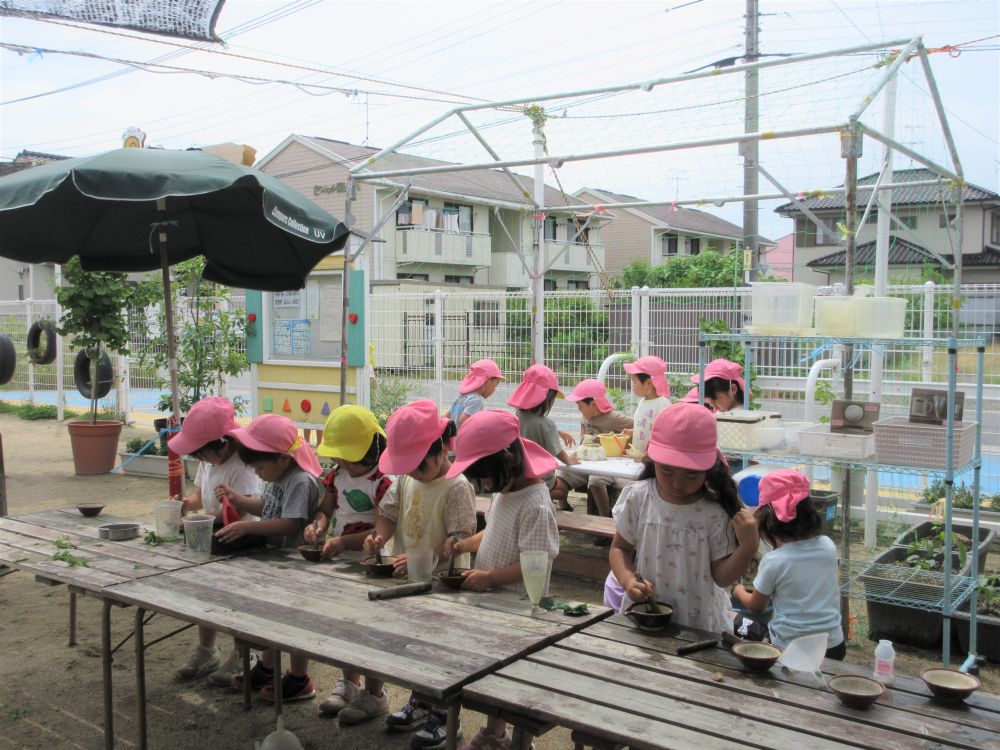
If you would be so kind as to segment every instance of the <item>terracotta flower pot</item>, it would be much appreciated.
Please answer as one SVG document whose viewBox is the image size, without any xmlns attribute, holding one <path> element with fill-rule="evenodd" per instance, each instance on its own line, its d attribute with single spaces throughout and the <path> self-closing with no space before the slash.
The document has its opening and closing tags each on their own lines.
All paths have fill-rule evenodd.
<svg viewBox="0 0 1000 750">
<path fill-rule="evenodd" d="M 116 463 L 118 442 L 123 426 L 121 421 L 99 420 L 94 423 L 87 421 L 67 422 L 72 448 L 75 471 L 76 475 L 96 475 L 109 473 Z"/>
</svg>

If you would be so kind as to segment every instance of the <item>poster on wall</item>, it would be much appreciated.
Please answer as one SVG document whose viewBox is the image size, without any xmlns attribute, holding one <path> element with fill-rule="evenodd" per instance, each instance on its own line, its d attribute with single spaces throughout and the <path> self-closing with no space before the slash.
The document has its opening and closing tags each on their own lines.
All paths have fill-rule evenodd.
<svg viewBox="0 0 1000 750">
<path fill-rule="evenodd" d="M 343 296 L 341 287 L 339 283 L 328 283 L 320 285 L 320 340 L 327 342 L 340 341 L 342 334 L 342 314 Z"/>
<path fill-rule="evenodd" d="M 272 344 L 273 353 L 277 355 L 290 355 L 307 356 L 311 354 L 311 324 L 307 319 L 296 320 L 276 320 L 273 327 Z"/>
<path fill-rule="evenodd" d="M 275 308 L 290 307 L 299 307 L 302 293 L 298 290 L 291 291 L 275 292 L 273 296 L 273 303 Z"/>
</svg>

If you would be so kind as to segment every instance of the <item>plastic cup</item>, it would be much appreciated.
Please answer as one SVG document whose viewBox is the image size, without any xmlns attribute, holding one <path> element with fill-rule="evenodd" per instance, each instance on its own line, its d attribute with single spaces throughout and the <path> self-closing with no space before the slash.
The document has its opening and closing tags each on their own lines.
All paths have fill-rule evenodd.
<svg viewBox="0 0 1000 750">
<path fill-rule="evenodd" d="M 407 576 L 409 581 L 415 583 L 422 583 L 431 581 L 438 559 L 431 548 L 424 547 L 407 548 L 406 555 Z"/>
<path fill-rule="evenodd" d="M 156 534 L 161 537 L 178 537 L 180 533 L 180 527 L 183 504 L 181 501 L 169 500 L 164 500 L 153 503 L 156 530 Z"/>
<path fill-rule="evenodd" d="M 534 608 L 538 606 L 545 589 L 548 578 L 550 561 L 547 550 L 531 550 L 520 552 L 520 562 L 522 575 L 529 600 Z"/>
<path fill-rule="evenodd" d="M 187 547 L 194 557 L 200 560 L 208 560 L 211 556 L 211 551 L 213 534 L 214 516 L 195 514 L 183 519 L 184 534 Z"/>
</svg>

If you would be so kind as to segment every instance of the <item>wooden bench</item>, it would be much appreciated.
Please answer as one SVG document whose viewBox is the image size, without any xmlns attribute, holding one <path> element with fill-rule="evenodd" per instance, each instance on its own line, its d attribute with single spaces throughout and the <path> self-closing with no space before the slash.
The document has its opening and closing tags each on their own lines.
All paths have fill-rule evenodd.
<svg viewBox="0 0 1000 750">
<path fill-rule="evenodd" d="M 603 581 L 610 569 L 605 555 L 585 555 L 563 550 L 553 563 L 553 569 L 556 571 Z M 590 515 L 568 511 L 554 511 L 559 531 L 612 538 L 615 532 L 614 522 L 612 518 Z M 477 515 L 483 520 L 491 502 L 491 497 L 477 495 L 475 499 Z"/>
</svg>

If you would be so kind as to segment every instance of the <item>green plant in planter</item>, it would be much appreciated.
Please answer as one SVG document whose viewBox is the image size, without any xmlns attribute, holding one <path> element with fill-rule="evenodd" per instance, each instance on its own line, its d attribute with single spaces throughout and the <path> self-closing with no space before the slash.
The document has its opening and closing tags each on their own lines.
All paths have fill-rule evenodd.
<svg viewBox="0 0 1000 750">
<path fill-rule="evenodd" d="M 985 574 L 980 576 L 977 588 L 977 613 L 981 615 L 987 615 L 995 617 L 1000 617 L 1000 575 L 996 574 Z"/>
<path fill-rule="evenodd" d="M 172 269 L 174 282 L 171 286 L 173 298 L 174 324 L 180 412 L 185 413 L 196 402 L 205 397 L 217 394 L 225 378 L 238 376 L 249 368 L 245 347 L 248 323 L 241 310 L 232 310 L 231 296 L 227 288 L 202 280 L 205 258 L 199 257 L 176 264 Z M 169 389 L 167 330 L 162 283 L 158 280 L 151 280 L 144 285 L 145 304 L 158 304 L 159 314 L 155 330 L 145 325 L 147 341 L 140 358 L 140 365 L 155 369 L 157 387 Z M 168 413 L 172 410 L 171 395 L 167 393 L 160 398 L 158 409 Z M 245 399 L 235 398 L 233 402 L 239 414 L 245 406 Z"/>
<path fill-rule="evenodd" d="M 165 455 L 160 449 L 159 443 L 156 441 L 152 442 L 145 450 L 141 450 L 150 441 L 137 437 L 129 439 L 126 443 L 126 447 L 125 452 L 131 454 L 137 454 L 142 451 L 142 455 L 154 456 Z"/>
<path fill-rule="evenodd" d="M 912 567 L 916 567 L 924 570 L 943 571 L 945 544 L 945 532 L 943 524 L 933 524 L 930 535 L 926 537 L 912 541 L 907 547 L 907 555 L 904 562 Z M 959 569 L 964 568 L 967 558 L 968 550 L 967 546 L 958 535 L 952 532 L 951 537 L 951 543 L 952 551 L 958 553 L 959 561 Z"/>
<path fill-rule="evenodd" d="M 816 384 L 815 393 L 815 402 L 820 405 L 831 406 L 836 397 L 832 382 L 828 380 L 818 380 Z M 830 423 L 831 419 L 829 416 L 822 416 L 817 420 L 821 423 Z"/>
<path fill-rule="evenodd" d="M 416 388 L 405 380 L 388 378 L 384 380 L 380 379 L 376 387 L 371 391 L 371 409 L 379 424 L 384 427 L 389 417 L 400 407 L 407 403 Z"/>
<path fill-rule="evenodd" d="M 63 310 L 57 331 L 61 335 L 72 337 L 73 348 L 86 350 L 90 357 L 92 394 L 97 395 L 97 370 L 101 352 L 129 353 L 130 338 L 127 312 L 135 297 L 135 291 L 124 273 L 90 272 L 84 271 L 77 257 L 62 265 L 63 285 L 55 289 L 56 298 Z M 97 421 L 97 398 L 91 397 L 90 423 Z"/>
</svg>

